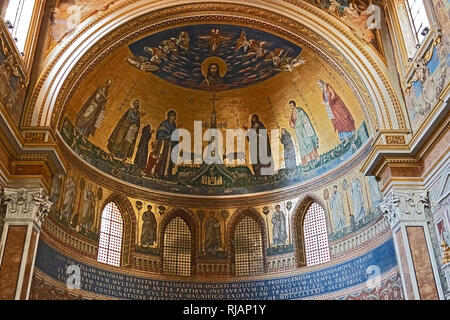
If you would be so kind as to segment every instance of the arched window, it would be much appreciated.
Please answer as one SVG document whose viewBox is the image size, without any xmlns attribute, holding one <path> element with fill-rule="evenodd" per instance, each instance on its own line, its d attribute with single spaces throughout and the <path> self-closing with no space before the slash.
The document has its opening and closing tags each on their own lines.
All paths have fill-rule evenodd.
<svg viewBox="0 0 450 320">
<path fill-rule="evenodd" d="M 10 0 L 7 4 L 4 16 L 4 20 L 12 36 L 16 43 L 19 52 L 23 53 L 24 51 L 29 32 L 32 25 L 32 19 L 33 13 L 35 9 L 36 1 L 34 0 Z"/>
<path fill-rule="evenodd" d="M 120 210 L 114 202 L 110 202 L 105 207 L 102 213 L 100 233 L 100 237 L 98 255 L 97 261 L 116 266 L 120 266 L 121 259 L 123 227 L 123 219 Z"/>
<path fill-rule="evenodd" d="M 236 275 L 254 275 L 264 273 L 263 250 L 262 235 L 261 230 L 257 222 L 249 216 L 246 216 L 237 224 L 234 235 L 235 253 L 235 271 Z"/>
<path fill-rule="evenodd" d="M 163 273 L 173 275 L 182 275 L 187 276 L 191 275 L 191 232 L 188 225 L 181 217 L 177 216 L 169 222 L 164 232 L 163 267 Z"/>
<path fill-rule="evenodd" d="M 430 29 L 430 24 L 424 4 L 423 0 L 407 0 L 407 6 L 409 13 L 411 26 L 415 36 L 416 43 L 419 44 L 424 40 Z"/>
<path fill-rule="evenodd" d="M 314 265 L 326 262 L 330 260 L 330 252 L 327 229 L 326 218 L 324 209 L 318 204 L 314 202 L 309 207 L 306 213 L 303 226 L 305 246 L 306 256 L 306 261 L 308 266 Z"/>
</svg>

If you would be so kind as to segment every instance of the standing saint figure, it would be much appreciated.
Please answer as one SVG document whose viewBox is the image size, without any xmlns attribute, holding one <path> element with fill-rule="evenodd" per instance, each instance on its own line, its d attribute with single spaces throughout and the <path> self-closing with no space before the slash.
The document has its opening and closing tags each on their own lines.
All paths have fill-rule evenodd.
<svg viewBox="0 0 450 320">
<path fill-rule="evenodd" d="M 287 238 L 286 227 L 286 219 L 284 213 L 280 210 L 281 206 L 280 205 L 276 205 L 275 207 L 275 211 L 272 217 L 273 231 L 273 243 L 275 246 L 284 245 Z"/>
<path fill-rule="evenodd" d="M 361 183 L 359 179 L 355 177 L 353 179 L 350 192 L 352 198 L 353 206 L 354 213 L 353 214 L 355 217 L 355 222 L 359 221 L 365 216 L 366 212 L 365 210 Z"/>
<path fill-rule="evenodd" d="M 147 207 L 147 211 L 144 212 L 142 218 L 143 223 L 142 227 L 141 238 L 141 244 L 145 246 L 151 246 L 156 242 L 156 238 L 157 224 L 154 213 L 152 211 L 152 207 L 153 206 L 149 205 Z"/>
<path fill-rule="evenodd" d="M 135 158 L 134 159 L 134 164 L 142 171 L 144 171 L 146 167 L 147 163 L 148 155 L 148 145 L 152 135 L 154 131 L 151 130 L 151 125 L 149 124 L 143 128 L 140 140 L 138 146 Z"/>
<path fill-rule="evenodd" d="M 295 148 L 291 138 L 291 134 L 285 129 L 287 128 L 282 128 L 281 131 L 281 143 L 283 144 L 284 152 L 284 156 L 285 168 L 288 169 L 294 169 L 296 166 Z"/>
<path fill-rule="evenodd" d="M 334 184 L 333 188 L 333 192 L 331 196 L 330 203 L 330 208 L 332 212 L 332 217 L 334 232 L 337 232 L 343 229 L 346 225 L 346 221 L 345 216 L 342 196 L 341 192 L 338 191 L 338 186 Z"/>
<path fill-rule="evenodd" d="M 256 141 L 252 141 L 250 138 L 250 144 L 251 156 L 256 155 L 256 159 L 251 158 L 253 172 L 256 177 L 262 176 L 262 169 L 264 168 L 273 174 L 273 161 L 270 142 L 269 136 L 266 128 L 260 120 L 258 114 L 253 114 L 251 120 L 251 127 L 256 135 Z M 268 158 L 269 162 L 265 163 L 262 162 L 261 155 Z M 262 149 L 262 143 L 264 143 L 264 138 L 266 141 L 266 150 Z M 244 126 L 245 131 L 249 129 Z"/>
<path fill-rule="evenodd" d="M 91 229 L 94 219 L 95 213 L 95 198 L 94 193 L 92 189 L 92 184 L 89 183 L 84 193 L 84 198 L 83 211 L 81 225 L 81 229 L 82 229 L 84 233 L 88 233 Z"/>
<path fill-rule="evenodd" d="M 372 201 L 372 206 L 374 210 L 378 207 L 378 205 L 382 203 L 383 201 L 382 195 L 379 188 L 379 185 L 375 177 L 374 176 L 370 176 L 368 177 L 369 187 L 370 193 Z"/>
<path fill-rule="evenodd" d="M 157 144 L 156 151 L 158 158 L 154 170 L 154 176 L 157 178 L 168 178 L 172 176 L 172 172 L 173 164 L 171 157 L 172 150 L 178 142 L 171 139 L 173 132 L 177 129 L 176 122 L 176 113 L 174 110 L 170 110 L 167 114 L 167 119 L 161 122 L 157 130 L 156 135 Z"/>
<path fill-rule="evenodd" d="M 60 198 L 61 185 L 62 183 L 63 175 L 60 174 L 60 175 L 55 176 L 52 181 L 51 191 L 50 192 L 50 196 L 49 200 L 53 203 L 53 208 L 56 208 L 58 204 L 58 202 Z"/>
<path fill-rule="evenodd" d="M 87 101 L 83 106 L 77 117 L 75 124 L 76 128 L 83 138 L 87 138 L 91 135 L 94 135 L 96 129 L 100 128 L 103 122 L 105 113 L 105 106 L 108 98 L 108 94 L 111 84 L 111 80 L 107 80 L 106 84 L 98 87 L 91 97 Z"/>
<path fill-rule="evenodd" d="M 64 199 L 61 213 L 62 217 L 60 217 L 65 219 L 63 220 L 69 221 L 73 212 L 75 202 L 76 194 L 77 194 L 75 181 L 74 181 L 72 177 L 67 178 L 66 187 L 66 191 Z"/>
<path fill-rule="evenodd" d="M 221 236 L 220 224 L 217 218 L 214 217 L 214 213 L 212 212 L 211 211 L 210 216 L 206 221 L 205 224 L 205 248 L 206 252 L 214 254 L 220 247 L 222 245 Z"/>
<path fill-rule="evenodd" d="M 341 141 L 346 140 L 354 134 L 356 130 L 354 120 L 351 114 L 340 97 L 339 97 L 330 84 L 325 83 L 323 80 L 319 79 L 317 82 L 318 85 L 323 92 L 323 104 L 325 105 L 328 116 L 332 123 L 335 130 L 338 134 Z"/>
<path fill-rule="evenodd" d="M 319 154 L 318 155 L 319 140 L 317 135 L 312 125 L 309 117 L 305 111 L 300 107 L 296 107 L 296 102 L 292 100 L 289 103 L 291 110 L 291 117 L 289 121 L 291 128 L 295 129 L 297 137 L 301 159 L 302 165 L 304 166 L 311 161 L 317 161 Z"/>
<path fill-rule="evenodd" d="M 138 99 L 134 99 L 129 110 L 123 114 L 122 118 L 119 121 L 108 140 L 107 148 L 110 152 L 112 156 L 116 157 L 124 161 L 128 158 L 132 157 L 135 148 L 137 136 L 139 131 L 140 125 L 140 117 L 139 108 L 141 105 L 141 101 Z"/>
</svg>

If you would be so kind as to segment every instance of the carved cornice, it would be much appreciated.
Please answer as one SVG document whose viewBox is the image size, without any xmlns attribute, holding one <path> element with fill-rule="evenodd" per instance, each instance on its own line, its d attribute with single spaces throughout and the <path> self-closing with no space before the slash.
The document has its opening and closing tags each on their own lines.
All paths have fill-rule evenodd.
<svg viewBox="0 0 450 320">
<path fill-rule="evenodd" d="M 419 222 L 426 222 L 430 221 L 429 211 L 430 205 L 427 191 L 414 192 L 396 191 L 390 191 L 386 197 L 384 202 L 380 205 L 380 208 L 384 214 L 392 229 L 394 229 L 401 223 L 406 223 L 404 224 Z"/>
<path fill-rule="evenodd" d="M 30 222 L 34 222 L 39 229 L 50 211 L 52 204 L 48 199 L 50 198 L 46 194 L 45 190 L 41 188 L 29 190 L 24 188 L 16 189 L 5 188 L 2 196 L 7 205 L 7 209 L 5 219 L 6 223 L 9 221 L 23 223 Z"/>
<path fill-rule="evenodd" d="M 414 138 L 407 143 L 400 143 L 404 140 L 400 137 L 404 137 L 410 132 L 394 131 L 381 132 L 377 138 L 374 147 L 371 151 L 361 170 L 364 174 L 380 176 L 383 171 L 392 166 L 403 166 L 422 167 L 423 159 L 431 153 L 439 142 L 443 139 L 450 129 L 450 118 L 445 115 L 443 120 L 432 133 L 428 135 L 426 140 L 420 147 L 416 147 L 418 142 Z M 445 155 L 445 149 L 441 151 Z M 387 138 L 390 136 L 396 137 L 394 138 Z M 393 142 L 400 142 L 398 144 Z"/>
</svg>

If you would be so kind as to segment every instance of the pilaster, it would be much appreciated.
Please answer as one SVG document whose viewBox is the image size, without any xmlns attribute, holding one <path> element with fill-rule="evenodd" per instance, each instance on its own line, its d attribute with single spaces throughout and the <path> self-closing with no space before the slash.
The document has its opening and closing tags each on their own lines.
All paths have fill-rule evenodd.
<svg viewBox="0 0 450 320">
<path fill-rule="evenodd" d="M 387 194 L 381 208 L 392 230 L 396 249 L 396 254 L 401 273 L 405 297 L 410 300 L 435 300 L 444 298 L 437 263 L 433 250 L 430 232 L 428 226 L 432 221 L 429 198 L 427 190 L 401 190 L 394 187 Z"/>
<path fill-rule="evenodd" d="M 41 188 L 31 189 L 21 188 L 17 189 L 5 188 L 3 193 L 0 197 L 6 204 L 6 213 L 2 236 L 0 243 L 0 299 L 14 300 L 24 300 L 28 298 L 34 266 L 37 247 L 42 224 L 49 212 L 52 204 L 48 199 L 45 190 Z"/>
</svg>

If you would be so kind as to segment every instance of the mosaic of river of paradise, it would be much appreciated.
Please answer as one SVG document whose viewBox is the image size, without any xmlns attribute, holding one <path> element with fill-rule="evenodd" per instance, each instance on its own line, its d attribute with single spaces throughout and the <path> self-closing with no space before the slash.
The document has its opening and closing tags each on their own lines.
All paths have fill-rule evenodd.
<svg viewBox="0 0 450 320">
<path fill-rule="evenodd" d="M 172 29 L 149 36 L 116 49 L 95 66 L 77 88 L 67 106 L 65 116 L 60 127 L 62 137 L 74 152 L 88 163 L 105 173 L 127 182 L 154 190 L 193 195 L 234 195 L 268 191 L 309 181 L 334 170 L 353 158 L 366 143 L 369 137 L 365 114 L 351 88 L 335 69 L 308 47 L 303 48 L 269 33 L 244 27 L 228 25 L 196 25 Z M 238 138 L 235 149 L 227 149 L 227 134 L 230 130 L 256 133 L 256 140 L 249 136 L 242 138 L 240 150 Z M 217 144 L 221 139 L 206 132 L 209 128 L 223 135 L 223 147 Z M 190 137 L 172 141 L 182 128 Z"/>
</svg>

